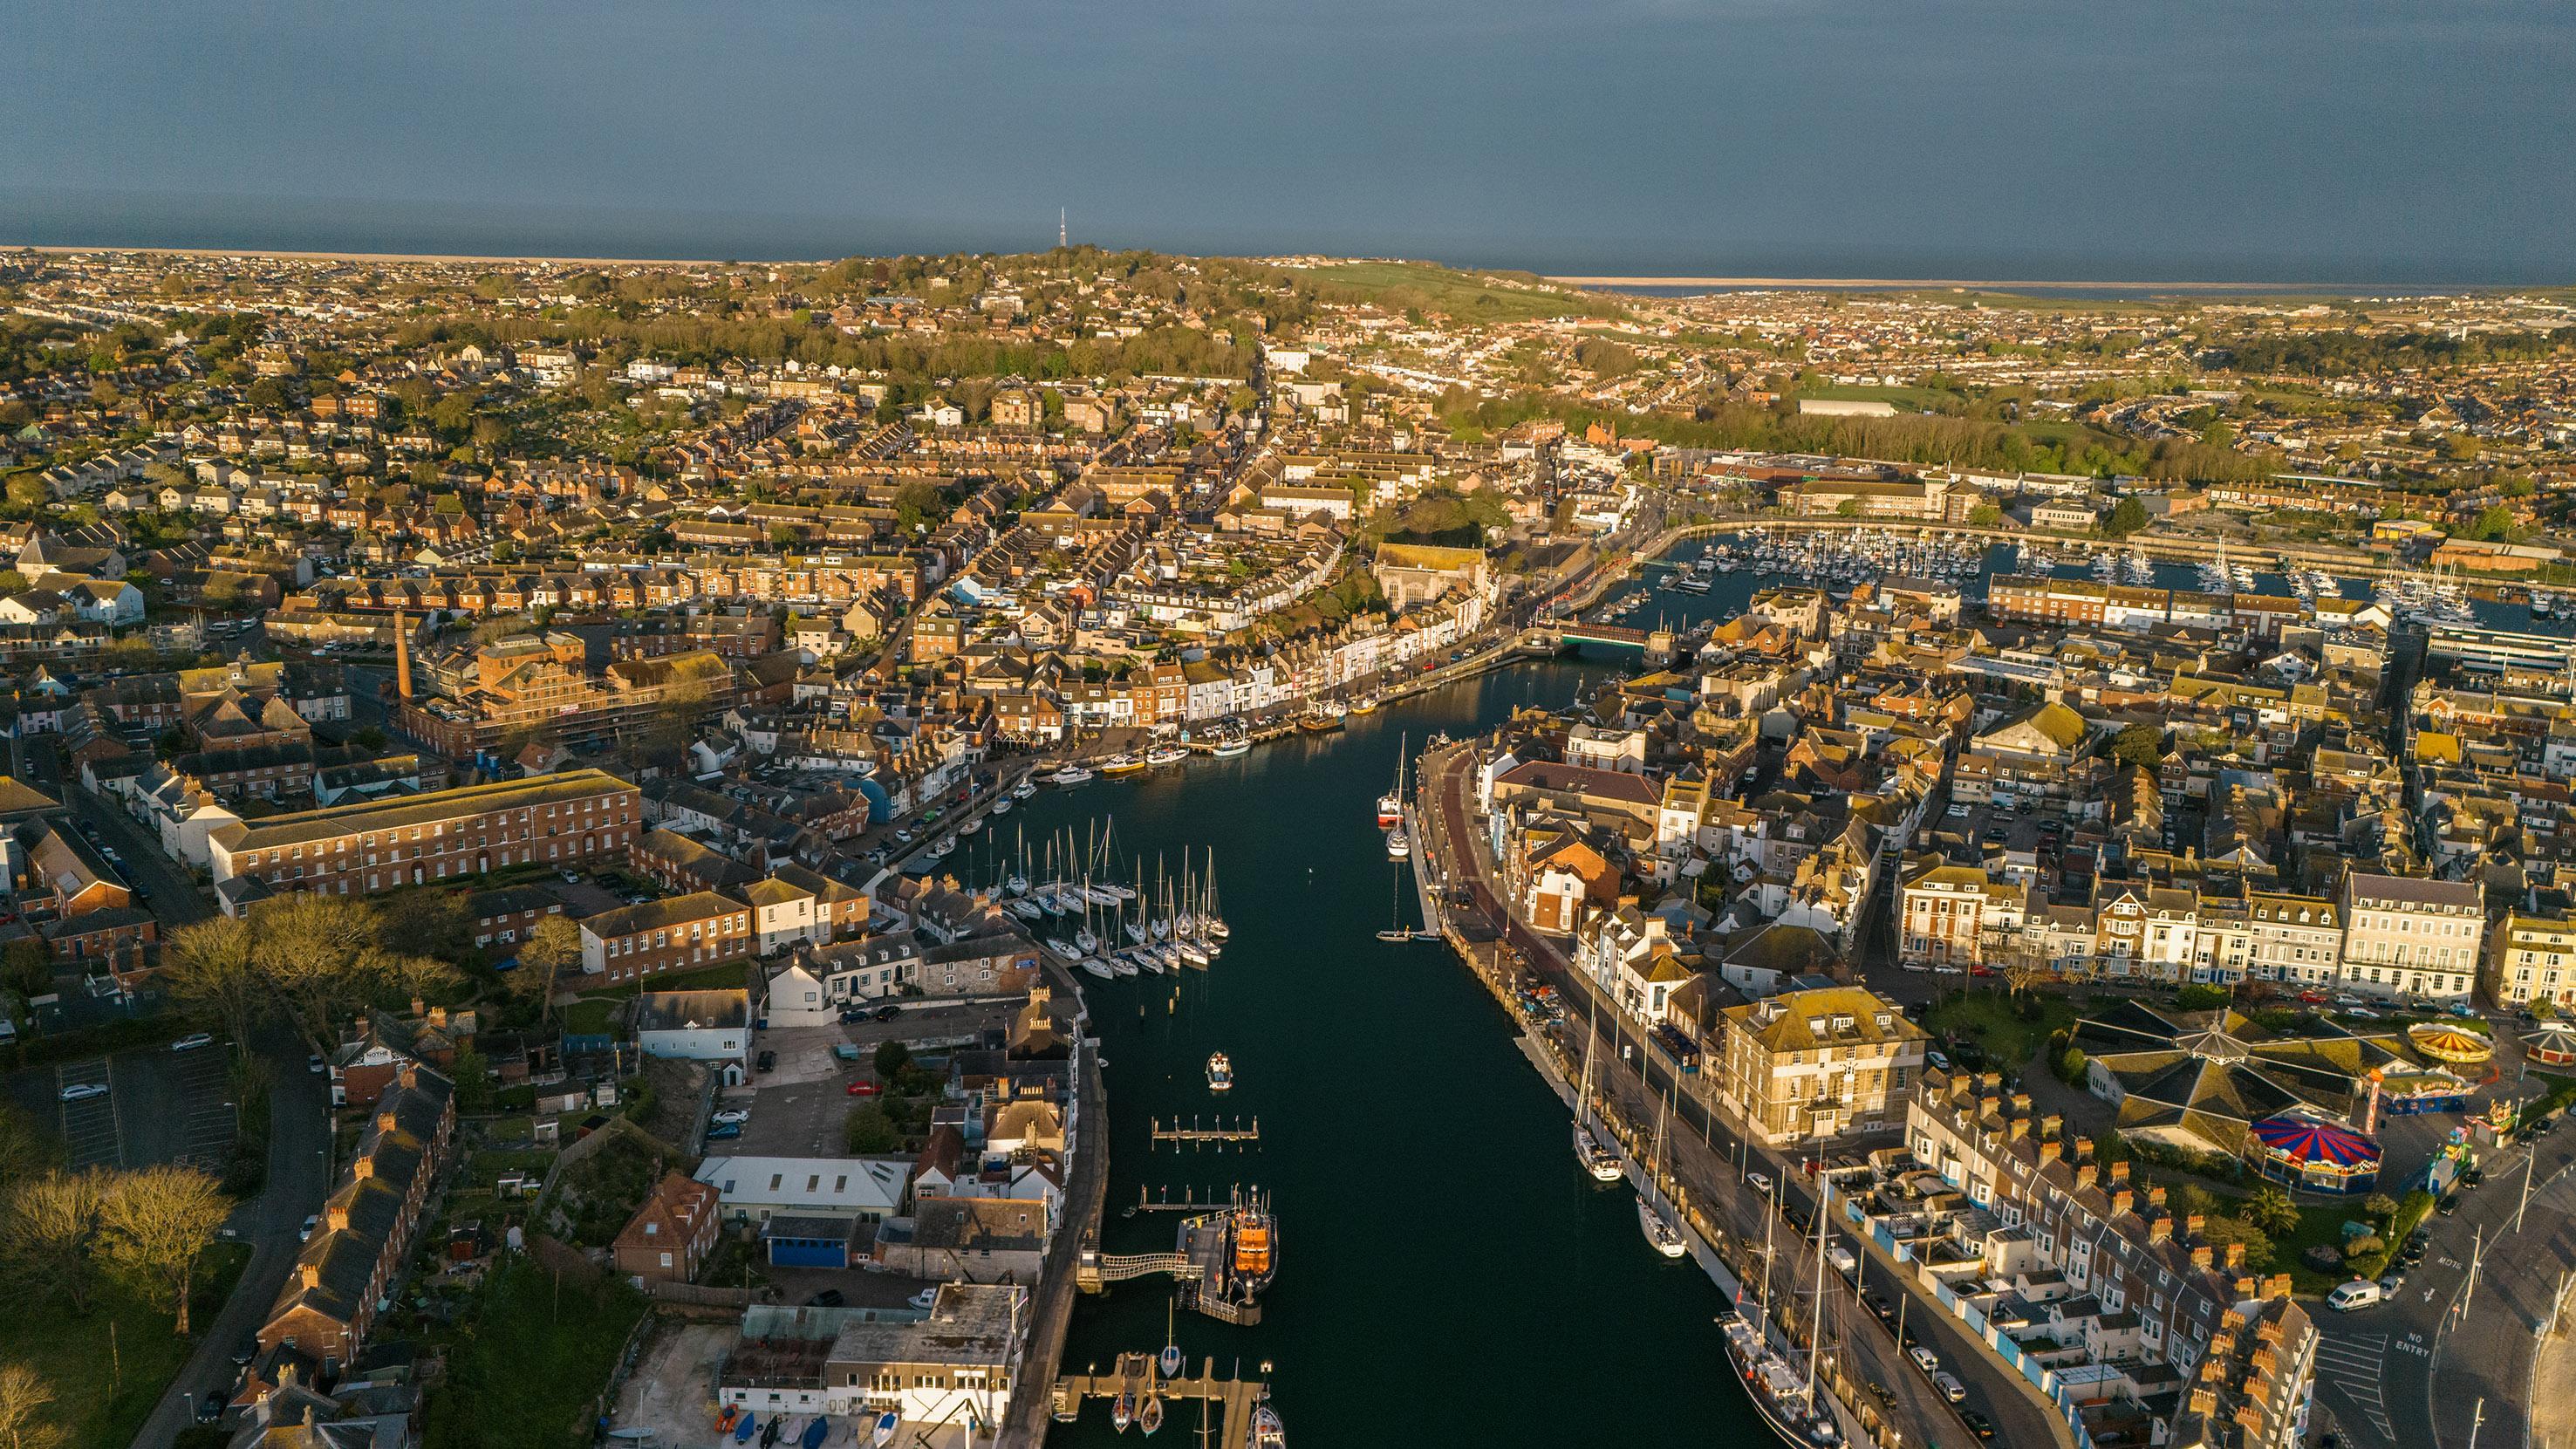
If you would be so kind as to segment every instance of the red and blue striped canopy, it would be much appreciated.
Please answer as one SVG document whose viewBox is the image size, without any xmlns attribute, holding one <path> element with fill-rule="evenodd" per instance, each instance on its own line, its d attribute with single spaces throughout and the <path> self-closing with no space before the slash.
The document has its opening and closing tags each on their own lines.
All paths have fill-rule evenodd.
<svg viewBox="0 0 2576 1449">
<path fill-rule="evenodd" d="M 2356 1132 L 2331 1124 L 2303 1117 L 2277 1116 L 2255 1123 L 2250 1130 L 2267 1149 L 2304 1163 L 2321 1163 L 2343 1169 L 2377 1164 L 2382 1156 L 2381 1148 Z"/>
</svg>

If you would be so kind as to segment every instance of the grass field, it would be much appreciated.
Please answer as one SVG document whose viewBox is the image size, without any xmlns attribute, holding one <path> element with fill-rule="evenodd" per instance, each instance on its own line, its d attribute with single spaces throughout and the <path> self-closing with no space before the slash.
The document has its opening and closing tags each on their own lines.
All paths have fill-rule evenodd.
<svg viewBox="0 0 2576 1449">
<path fill-rule="evenodd" d="M 589 1437 L 575 1429 L 585 1427 L 630 1332 L 646 1310 L 645 1299 L 618 1279 L 604 1279 L 594 1287 L 563 1281 L 524 1260 L 511 1260 L 487 1279 L 450 1349 L 450 1375 L 429 1399 L 427 1443 L 433 1449 L 564 1449 Z"/>
<path fill-rule="evenodd" d="M 1491 273 L 1465 273 L 1424 263 L 1397 262 L 1355 262 L 1307 269 L 1303 274 L 1328 289 L 1367 298 L 1387 307 L 1441 312 L 1462 320 L 1508 322 L 1572 316 L 1621 317 L 1625 311 L 1608 298 L 1567 289 L 1543 292 L 1488 286 L 1480 278 Z"/>
<path fill-rule="evenodd" d="M 1913 386 L 1825 385 L 1796 389 L 1798 397 L 1825 400 L 1886 401 L 1902 412 L 1931 413 L 1964 401 L 1964 395 L 1942 389 Z"/>
<path fill-rule="evenodd" d="M 104 1280 L 88 1314 L 77 1316 L 55 1303 L 23 1299 L 0 1325 L 0 1361 L 32 1365 L 54 1391 L 55 1402 L 45 1416 L 65 1424 L 67 1449 L 125 1449 L 196 1344 L 175 1336 L 173 1314 L 112 1279 Z M 194 1323 L 201 1329 L 210 1323 L 248 1260 L 249 1246 L 224 1242 L 209 1250 L 194 1299 Z"/>
<path fill-rule="evenodd" d="M 2021 1068 L 2036 1056 L 2051 1034 L 2072 1024 L 2076 1017 L 2075 1006 L 2056 994 L 2031 997 L 2040 1004 L 2037 1020 L 2024 1019 L 2019 1008 L 1999 990 L 1972 990 L 1940 1002 L 1925 1017 L 1926 1026 L 1937 1034 L 1975 1041 L 1996 1067 Z"/>
</svg>

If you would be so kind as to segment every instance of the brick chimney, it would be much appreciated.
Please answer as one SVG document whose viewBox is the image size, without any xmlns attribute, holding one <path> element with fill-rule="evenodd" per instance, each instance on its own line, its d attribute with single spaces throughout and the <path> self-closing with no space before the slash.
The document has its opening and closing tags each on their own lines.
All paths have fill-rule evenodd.
<svg viewBox="0 0 2576 1449">
<path fill-rule="evenodd" d="M 2291 1277 L 2285 1272 L 2275 1274 L 2263 1280 L 2260 1297 L 2268 1298 L 2288 1298 L 2291 1292 Z"/>
<path fill-rule="evenodd" d="M 2076 1167 L 2075 1186 L 2080 1191 L 2093 1188 L 2097 1181 L 2097 1168 L 2093 1163 L 2083 1162 Z"/>
<path fill-rule="evenodd" d="M 2159 1213 L 2150 1218 L 2147 1223 L 2148 1239 L 2151 1244 L 2162 1243 L 2169 1240 L 2172 1235 L 2173 1221 L 2170 1216 Z"/>
<path fill-rule="evenodd" d="M 2194 1213 L 2186 1216 L 2184 1223 L 2185 1236 L 2191 1240 L 2197 1241 L 2201 1238 L 2205 1227 L 2205 1218 L 2203 1214 Z"/>
<path fill-rule="evenodd" d="M 2146 1194 L 2146 1200 L 2152 1207 L 2161 1208 L 2166 1205 L 2166 1189 L 2160 1185 L 2149 1185 Z"/>
<path fill-rule="evenodd" d="M 401 1086 L 406 1089 L 416 1089 L 418 1085 L 418 1071 L 415 1063 L 405 1062 L 398 1069 L 397 1078 Z"/>
<path fill-rule="evenodd" d="M 2134 1193 L 2126 1187 L 2118 1187 L 2111 1191 L 2109 1197 L 2109 1209 L 2112 1216 L 2117 1217 L 2127 1215 L 2134 1207 Z"/>
<path fill-rule="evenodd" d="M 430 1007 L 427 1013 L 427 1019 L 430 1025 L 434 1028 L 443 1030 L 448 1024 L 448 1010 L 443 1006 Z"/>
<path fill-rule="evenodd" d="M 349 1227 L 350 1219 L 348 1207 L 335 1205 L 326 1209 L 326 1225 L 331 1232 L 345 1230 Z"/>
<path fill-rule="evenodd" d="M 2040 1141 L 2039 1148 L 2039 1164 L 2043 1168 L 2059 1160 L 2063 1150 L 2062 1143 L 2053 1139 Z"/>
<path fill-rule="evenodd" d="M 2089 1163 L 2094 1155 L 2094 1146 L 2091 1139 L 2079 1136 L 2073 1139 L 2073 1159 L 2079 1163 Z"/>
<path fill-rule="evenodd" d="M 2056 1140 L 2062 1133 L 2062 1119 L 2056 1114 L 2047 1114 L 2040 1119 L 2040 1133 L 2043 1138 Z"/>
<path fill-rule="evenodd" d="M 360 1155 L 354 1158 L 351 1165 L 352 1180 L 363 1180 L 371 1178 L 374 1174 L 374 1166 L 371 1156 Z"/>
<path fill-rule="evenodd" d="M 2011 1106 L 2014 1113 L 2019 1116 L 2026 1116 L 2030 1113 L 2032 1105 L 2031 1099 L 2027 1093 L 2017 1092 L 2010 1097 Z"/>
<path fill-rule="evenodd" d="M 308 1289 L 318 1287 L 319 1279 L 319 1264 L 311 1262 L 301 1262 L 298 1266 L 298 1278 L 301 1286 Z"/>
<path fill-rule="evenodd" d="M 2187 1398 L 2187 1407 L 2193 1414 L 2205 1417 L 2214 1413 L 2218 1402 L 2215 1392 L 2206 1388 L 2194 1388 Z"/>
<path fill-rule="evenodd" d="M 2208 1244 L 2201 1244 L 2192 1247 L 2189 1252 L 2194 1267 L 2204 1270 L 2210 1269 L 2212 1265 L 2213 1251 Z"/>
<path fill-rule="evenodd" d="M 2114 1184 L 2123 1185 L 2128 1182 L 2130 1175 L 2130 1164 L 2125 1158 L 2108 1164 L 2110 1179 Z"/>
<path fill-rule="evenodd" d="M 398 1118 L 394 1112 L 388 1110 L 377 1113 L 375 1120 L 376 1128 L 381 1132 L 389 1133 L 398 1130 Z"/>
<path fill-rule="evenodd" d="M 2241 1242 L 2230 1242 L 2225 1245 L 2224 1265 L 2232 1272 L 2242 1268 L 2247 1246 Z"/>
<path fill-rule="evenodd" d="M 2030 1123 L 2026 1117 L 2013 1117 L 2008 1124 L 2008 1140 L 2020 1140 L 2026 1137 Z"/>
</svg>

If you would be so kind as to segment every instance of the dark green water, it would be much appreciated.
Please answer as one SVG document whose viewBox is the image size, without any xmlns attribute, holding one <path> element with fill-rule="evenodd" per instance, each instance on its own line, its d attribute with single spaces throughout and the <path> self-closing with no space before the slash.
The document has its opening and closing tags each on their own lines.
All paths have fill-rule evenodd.
<svg viewBox="0 0 2576 1449">
<path fill-rule="evenodd" d="M 1372 807 L 1392 779 L 1401 737 L 1478 730 L 1523 705 L 1562 706 L 1593 666 L 1564 661 L 1510 671 L 1386 709 L 1325 740 L 1285 740 L 1231 761 L 1200 760 L 1138 780 L 1046 792 L 1008 820 L 1032 838 L 1113 815 L 1122 851 L 1172 858 L 1213 847 L 1231 941 L 1211 972 L 1172 979 L 1085 980 L 1103 1041 L 1114 1129 L 1107 1251 L 1170 1251 L 1173 1214 L 1119 1215 L 1140 1187 L 1218 1194 L 1237 1181 L 1270 1189 L 1281 1220 L 1281 1266 L 1258 1326 L 1241 1329 L 1183 1314 L 1178 1338 L 1191 1359 L 1257 1375 L 1264 1360 L 1293 1443 L 1305 1446 L 1532 1446 L 1768 1443 L 1727 1372 L 1713 1318 L 1723 1300 L 1701 1272 L 1654 1257 L 1639 1232 L 1630 1191 L 1593 1185 L 1570 1155 L 1568 1117 L 1512 1043 L 1511 1022 L 1443 945 L 1379 943 L 1372 934 L 1395 920 L 1399 866 L 1386 860 Z M 1117 1286 L 1077 1307 L 1065 1364 L 1075 1371 L 1163 1343 L 1168 1289 L 1152 1280 Z M 1148 1118 L 1219 1112 L 1260 1116 L 1265 1141 L 1253 1152 L 1151 1150 Z M 1101 1403 L 1054 1429 L 1057 1446 L 1119 1443 Z M 1238 1087 L 1222 1101 L 1205 1090 L 1204 1059 L 1219 1048 L 1232 1056 Z M 1158 1439 L 1194 1444 L 1197 1416 L 1176 1413 Z M 1409 877 L 1400 892 L 1403 922 L 1418 920 Z"/>
</svg>

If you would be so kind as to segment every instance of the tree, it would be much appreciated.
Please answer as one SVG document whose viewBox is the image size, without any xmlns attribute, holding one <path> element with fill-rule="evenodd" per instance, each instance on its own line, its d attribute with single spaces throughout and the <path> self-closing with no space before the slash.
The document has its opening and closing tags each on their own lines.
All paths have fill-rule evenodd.
<svg viewBox="0 0 2576 1449">
<path fill-rule="evenodd" d="M 52 1389 L 31 1365 L 16 1363 L 0 1366 L 0 1449 L 54 1449 L 65 1441 L 67 1427 L 61 1415 L 45 1412 L 56 1402 Z"/>
<path fill-rule="evenodd" d="M 0 1226 L 0 1247 L 21 1279 L 41 1296 L 58 1296 L 76 1313 L 87 1311 L 94 1279 L 94 1262 L 108 1189 L 106 1173 L 94 1168 L 75 1173 L 56 1171 L 22 1182 L 9 1194 L 5 1226 Z"/>
<path fill-rule="evenodd" d="M 174 932 L 164 956 L 163 982 L 181 1004 L 218 1022 L 232 1041 L 245 1043 L 252 1029 L 275 1002 L 275 991 L 252 957 L 252 926 L 242 918 L 218 916 Z"/>
<path fill-rule="evenodd" d="M 518 951 L 519 967 L 511 983 L 514 991 L 536 999 L 540 1007 L 540 1027 L 549 1019 L 555 987 L 562 971 L 581 960 L 582 947 L 579 928 L 571 919 L 561 916 L 546 916 L 534 926 Z"/>
<path fill-rule="evenodd" d="M 377 931 L 373 909 L 361 901 L 309 892 L 296 892 L 256 906 L 251 916 L 253 935 L 252 959 L 289 1005 L 299 1030 L 315 1052 L 327 1052 L 336 1041 L 335 1022 L 375 997 L 375 983 L 361 975 L 362 960 L 375 945 Z"/>
<path fill-rule="evenodd" d="M 2364 1212 L 2371 1217 L 2385 1221 L 2391 1219 L 2397 1214 L 2399 1207 L 2397 1200 L 2384 1192 L 2375 1192 L 2368 1195 L 2361 1205 Z"/>
<path fill-rule="evenodd" d="M 2242 1267 L 2248 1274 L 2259 1274 L 2269 1267 L 2274 1258 L 2275 1248 L 2272 1237 L 2245 1218 L 2220 1214 L 2204 1217 L 2200 1236 L 2209 1244 L 2222 1248 L 2231 1244 L 2242 1245 L 2244 1252 Z M 2295 1208 L 2292 1221 L 2295 1227 Z"/>
<path fill-rule="evenodd" d="M 116 1180 L 104 1203 L 102 1242 L 108 1261 L 172 1301 L 178 1335 L 190 1333 L 190 1294 L 195 1266 L 216 1235 L 233 1206 L 211 1175 L 189 1166 L 161 1165 L 128 1173 Z"/>
<path fill-rule="evenodd" d="M 874 1103 L 865 1103 L 851 1109 L 846 1124 L 846 1149 L 854 1154 L 881 1154 L 899 1151 L 904 1143 L 901 1131 L 883 1109 Z"/>
<path fill-rule="evenodd" d="M 2001 521 L 2003 516 L 2000 508 L 1992 504 L 1977 504 L 1969 510 L 1966 521 L 1971 526 L 1985 528 L 1996 527 Z"/>
<path fill-rule="evenodd" d="M 440 890 L 411 890 L 385 898 L 378 908 L 380 917 L 379 942 L 385 950 L 423 954 L 449 963 L 466 964 L 474 958 L 473 928 L 461 896 Z"/>
<path fill-rule="evenodd" d="M 2113 759 L 2136 765 L 2142 769 L 2154 770 L 2160 767 L 2164 755 L 2162 730 L 2155 725 L 2142 723 L 2126 726 L 2115 736 L 2109 748 L 2109 754 Z"/>
<path fill-rule="evenodd" d="M 11 942 L 4 952 L 0 952 L 0 980 L 24 996 L 42 995 L 53 988 L 53 957 L 42 939 L 23 939 Z"/>
<path fill-rule="evenodd" d="M 2295 1233 L 2301 1222 L 2300 1211 L 2287 1192 L 2278 1186 L 2266 1185 L 2255 1190 L 2246 1203 L 2243 1216 L 2257 1228 L 2274 1237 L 2286 1236 Z"/>
<path fill-rule="evenodd" d="M 908 1048 L 900 1041 L 887 1041 L 879 1045 L 874 1054 L 872 1064 L 880 1082 L 889 1082 L 909 1065 L 911 1060 Z"/>
<path fill-rule="evenodd" d="M 2146 527 L 2149 521 L 2143 503 L 2134 497 L 2124 497 L 2117 504 L 2103 525 L 2103 532 L 2110 537 L 2125 537 Z"/>
</svg>

